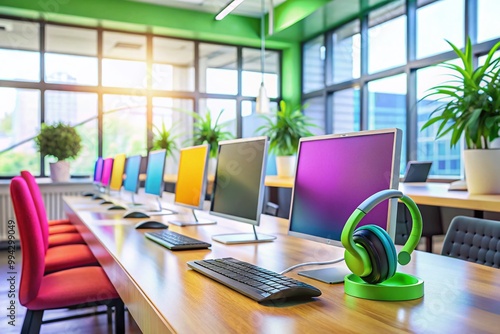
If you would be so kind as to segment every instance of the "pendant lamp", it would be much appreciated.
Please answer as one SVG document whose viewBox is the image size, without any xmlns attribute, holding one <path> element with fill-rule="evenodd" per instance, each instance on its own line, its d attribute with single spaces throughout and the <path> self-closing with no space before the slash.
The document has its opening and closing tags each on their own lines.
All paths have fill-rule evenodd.
<svg viewBox="0 0 500 334">
<path fill-rule="evenodd" d="M 267 95 L 267 92 L 264 84 L 265 62 L 265 21 L 264 23 L 265 15 L 265 0 L 261 0 L 261 8 L 262 12 L 261 23 L 261 83 L 256 101 L 256 112 L 261 114 L 270 112 L 270 101 Z"/>
</svg>

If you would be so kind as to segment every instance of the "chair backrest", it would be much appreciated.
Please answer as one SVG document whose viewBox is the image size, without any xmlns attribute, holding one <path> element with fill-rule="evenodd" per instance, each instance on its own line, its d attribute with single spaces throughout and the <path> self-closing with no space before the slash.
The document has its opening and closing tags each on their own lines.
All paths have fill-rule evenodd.
<svg viewBox="0 0 500 334">
<path fill-rule="evenodd" d="M 41 231 L 37 213 L 30 191 L 25 181 L 22 177 L 18 176 L 11 179 L 10 192 L 18 227 L 22 253 L 22 266 L 20 282 L 19 300 L 22 305 L 25 305 L 34 299 L 38 294 L 45 269 L 45 254 Z"/>
<path fill-rule="evenodd" d="M 49 234 L 48 219 L 42 195 L 39 187 L 33 175 L 29 171 L 23 170 L 21 172 L 21 176 L 25 181 L 28 187 L 32 197 L 36 210 L 38 217 L 38 221 L 40 222 L 40 226 L 44 244 L 44 250 L 46 254 L 49 244 L 48 240 Z"/>
<path fill-rule="evenodd" d="M 497 268 L 500 268 L 500 221 L 491 220 L 461 216 L 457 216 L 452 221 L 447 232 L 445 237 L 441 254 Z"/>
</svg>

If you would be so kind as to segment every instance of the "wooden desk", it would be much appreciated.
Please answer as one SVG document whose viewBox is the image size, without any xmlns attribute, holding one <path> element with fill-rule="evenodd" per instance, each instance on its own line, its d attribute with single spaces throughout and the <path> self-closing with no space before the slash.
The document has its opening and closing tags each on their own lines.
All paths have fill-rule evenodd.
<svg viewBox="0 0 500 334">
<path fill-rule="evenodd" d="M 311 301 L 270 306 L 264 306 L 188 268 L 186 261 L 208 258 L 232 257 L 276 271 L 280 271 L 292 265 L 306 261 L 331 259 L 342 256 L 343 249 L 287 236 L 287 220 L 264 216 L 258 231 L 277 235 L 275 242 L 259 244 L 226 245 L 211 241 L 211 235 L 241 231 L 251 232 L 250 226 L 216 217 L 218 224 L 195 227 L 170 226 L 171 230 L 213 243 L 211 249 L 173 252 L 145 238 L 143 230 L 134 230 L 133 225 L 137 220 L 124 220 L 119 218 L 97 219 L 96 212 L 106 217 L 105 210 L 90 199 L 81 197 L 65 197 L 65 208 L 71 220 L 75 223 L 118 291 L 143 333 L 330 333 L 334 332 L 381 333 L 413 332 L 420 333 L 460 333 L 497 332 L 500 321 L 500 270 L 438 255 L 416 251 L 409 265 L 397 269 L 415 275 L 425 280 L 425 295 L 421 299 L 404 302 L 382 302 L 359 299 L 345 294 L 342 284 L 328 285 L 297 275 L 296 271 L 286 274 L 322 289 L 323 295 Z M 172 196 L 165 195 L 166 207 L 172 207 Z M 199 212 L 199 217 L 208 216 L 207 212 Z"/>
<path fill-rule="evenodd" d="M 474 195 L 470 194 L 466 191 L 448 191 L 449 183 L 436 183 L 428 182 L 426 183 L 400 183 L 399 189 L 404 193 L 412 198 L 417 204 L 437 206 L 476 210 L 496 212 L 500 212 L 500 195 Z"/>
</svg>

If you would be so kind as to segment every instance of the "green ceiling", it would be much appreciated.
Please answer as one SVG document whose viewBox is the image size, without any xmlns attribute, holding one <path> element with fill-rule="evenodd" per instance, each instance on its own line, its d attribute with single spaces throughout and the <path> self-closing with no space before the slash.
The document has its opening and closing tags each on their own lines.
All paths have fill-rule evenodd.
<svg viewBox="0 0 500 334">
<path fill-rule="evenodd" d="M 215 21 L 213 14 L 176 8 L 172 8 L 146 3 L 123 0 L 0 0 L 0 14 L 22 17 L 35 20 L 41 19 L 49 21 L 89 26 L 101 26 L 107 28 L 140 32 L 151 32 L 156 34 L 258 47 L 260 43 L 260 19 L 231 15 L 220 21 Z M 387 0 L 288 0 L 275 9 L 275 27 L 273 36 L 267 36 L 266 44 L 268 48 L 285 49 L 349 20 L 370 9 L 392 1 Z"/>
</svg>

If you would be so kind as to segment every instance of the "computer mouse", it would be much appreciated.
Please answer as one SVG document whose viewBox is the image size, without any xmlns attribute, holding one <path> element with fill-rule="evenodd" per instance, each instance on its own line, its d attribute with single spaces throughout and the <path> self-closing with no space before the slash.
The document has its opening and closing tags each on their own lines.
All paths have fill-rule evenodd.
<svg viewBox="0 0 500 334">
<path fill-rule="evenodd" d="M 150 220 L 146 220 L 138 223 L 135 226 L 136 229 L 167 229 L 168 227 L 167 225 L 162 223 L 162 222 Z"/>
<path fill-rule="evenodd" d="M 112 204 L 114 203 L 108 200 L 102 200 L 104 201 L 100 202 L 100 205 Z"/>
<path fill-rule="evenodd" d="M 133 211 L 128 213 L 127 213 L 122 217 L 125 218 L 149 218 L 149 214 L 148 216 L 146 213 L 139 211 Z"/>
<path fill-rule="evenodd" d="M 114 205 L 110 207 L 106 210 L 125 210 L 126 208 L 122 206 L 118 205 Z"/>
</svg>

